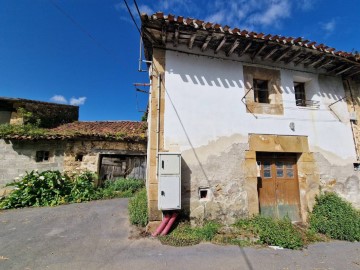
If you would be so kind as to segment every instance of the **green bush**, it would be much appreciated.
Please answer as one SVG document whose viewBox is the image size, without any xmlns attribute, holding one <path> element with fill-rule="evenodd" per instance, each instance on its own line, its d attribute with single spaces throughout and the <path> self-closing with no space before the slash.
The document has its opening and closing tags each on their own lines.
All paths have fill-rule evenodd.
<svg viewBox="0 0 360 270">
<path fill-rule="evenodd" d="M 291 249 L 297 249 L 302 248 L 304 244 L 301 233 L 293 226 L 289 218 L 280 219 L 276 220 L 269 217 L 257 216 L 253 218 L 245 220 L 240 220 L 233 225 L 243 230 L 249 231 L 260 238 L 260 243 L 269 245 L 273 245 Z"/>
<path fill-rule="evenodd" d="M 88 172 L 84 172 L 74 176 L 73 180 L 71 184 L 71 188 L 69 196 L 69 202 L 78 202 L 94 200 L 99 199 L 102 197 L 101 192 L 96 188 L 94 183 L 95 177 L 94 173 Z"/>
<path fill-rule="evenodd" d="M 353 241 L 360 241 L 360 212 L 353 208 L 350 203 L 346 202 L 334 193 L 326 193 L 316 197 L 316 203 L 310 216 L 310 228 L 315 231 L 326 235 L 334 239 Z"/>
<path fill-rule="evenodd" d="M 72 175 L 62 174 L 58 171 L 46 171 L 39 173 L 36 170 L 26 174 L 23 178 L 18 181 L 8 184 L 14 188 L 8 196 L 0 200 L 0 209 L 5 209 L 35 206 L 53 206 L 61 204 L 86 201 L 118 197 L 131 197 L 138 190 L 144 186 L 144 180 L 128 179 L 119 179 L 107 182 L 104 188 L 97 188 L 94 183 L 96 175 L 88 171 Z"/>
<path fill-rule="evenodd" d="M 33 171 L 28 173 L 19 181 L 11 183 L 6 186 L 13 186 L 14 188 L 11 193 L 5 198 L 0 201 L 0 208 L 4 209 L 25 207 L 32 206 L 51 206 L 63 203 L 68 202 L 69 196 L 71 189 L 71 182 L 68 176 L 62 174 L 58 171 L 47 171 L 40 173 Z"/>
<path fill-rule="evenodd" d="M 147 193 L 145 188 L 143 188 L 137 193 L 136 193 L 134 197 L 129 200 L 128 208 L 129 212 L 129 215 L 131 224 L 139 226 L 144 227 L 147 225 L 148 221 L 148 212 L 147 197 Z"/>
</svg>

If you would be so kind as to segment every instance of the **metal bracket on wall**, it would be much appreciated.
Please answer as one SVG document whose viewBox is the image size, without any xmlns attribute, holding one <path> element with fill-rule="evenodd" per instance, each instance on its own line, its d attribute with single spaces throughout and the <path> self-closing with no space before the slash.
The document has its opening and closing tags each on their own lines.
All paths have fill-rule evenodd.
<svg viewBox="0 0 360 270">
<path fill-rule="evenodd" d="M 254 111 L 251 111 L 244 100 L 250 91 L 254 89 L 251 87 L 245 94 L 242 98 L 241 100 L 245 106 L 248 111 L 257 119 L 258 117 L 252 112 Z"/>
</svg>

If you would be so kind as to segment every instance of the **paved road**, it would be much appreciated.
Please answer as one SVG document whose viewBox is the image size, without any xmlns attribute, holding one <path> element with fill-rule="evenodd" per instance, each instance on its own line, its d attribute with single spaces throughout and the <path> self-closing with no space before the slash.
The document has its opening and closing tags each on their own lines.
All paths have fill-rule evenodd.
<svg viewBox="0 0 360 270">
<path fill-rule="evenodd" d="M 219 246 L 207 243 L 195 246 L 178 248 L 161 245 L 156 239 L 129 239 L 130 233 L 127 212 L 127 199 L 113 199 L 115 200 L 99 201 L 48 208 L 20 209 L 0 212 L 0 269 L 132 269 L 146 269 L 150 270 L 161 269 L 269 269 L 360 269 L 360 243 L 335 242 L 315 244 L 302 251 L 274 250 L 267 248 L 241 248 L 234 246 Z"/>
</svg>

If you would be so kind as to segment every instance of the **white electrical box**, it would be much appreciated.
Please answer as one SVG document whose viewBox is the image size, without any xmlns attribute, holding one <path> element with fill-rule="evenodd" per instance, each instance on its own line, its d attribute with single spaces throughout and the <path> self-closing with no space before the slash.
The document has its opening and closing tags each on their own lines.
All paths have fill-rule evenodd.
<svg viewBox="0 0 360 270">
<path fill-rule="evenodd" d="M 158 177 L 159 181 L 158 186 L 158 206 L 159 210 L 172 210 L 181 209 L 181 153 L 162 152 L 158 154 Z"/>
</svg>

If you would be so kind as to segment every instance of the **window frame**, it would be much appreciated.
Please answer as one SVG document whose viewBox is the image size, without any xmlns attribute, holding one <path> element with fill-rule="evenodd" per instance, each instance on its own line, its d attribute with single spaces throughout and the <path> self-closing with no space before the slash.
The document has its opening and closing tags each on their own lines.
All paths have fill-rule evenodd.
<svg viewBox="0 0 360 270">
<path fill-rule="evenodd" d="M 38 163 L 45 162 L 50 162 L 50 157 L 51 159 L 50 152 L 51 151 L 43 150 L 38 150 L 40 151 L 36 151 L 35 157 L 35 161 Z"/>
<path fill-rule="evenodd" d="M 256 103 L 269 104 L 270 102 L 269 95 L 270 97 L 269 80 L 260 79 L 256 78 L 253 78 L 253 84 L 254 96 L 254 100 Z M 266 83 L 266 88 L 265 86 Z"/>
<path fill-rule="evenodd" d="M 302 107 L 306 107 L 306 95 L 305 86 L 305 82 L 298 82 L 294 81 L 294 90 L 295 100 L 296 106 Z"/>
</svg>

